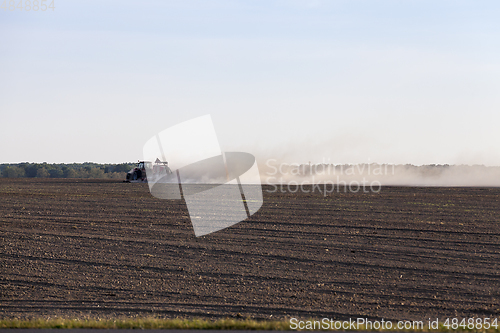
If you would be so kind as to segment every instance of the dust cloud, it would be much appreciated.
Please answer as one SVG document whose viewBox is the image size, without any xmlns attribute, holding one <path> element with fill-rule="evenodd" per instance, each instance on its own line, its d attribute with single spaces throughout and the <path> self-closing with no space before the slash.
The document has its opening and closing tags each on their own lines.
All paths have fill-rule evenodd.
<svg viewBox="0 0 500 333">
<path fill-rule="evenodd" d="M 295 182 L 299 184 L 315 184 L 319 183 L 348 184 L 352 182 L 356 182 L 362 185 L 378 184 L 383 185 L 416 186 L 469 186 L 496 187 L 500 186 L 500 167 L 479 165 L 429 165 L 417 166 L 413 165 L 375 164 L 345 164 L 339 165 L 320 163 L 322 164 L 310 164 L 284 163 L 274 159 L 268 159 L 263 164 L 260 160 L 259 167 L 262 184 L 274 184 Z"/>
</svg>

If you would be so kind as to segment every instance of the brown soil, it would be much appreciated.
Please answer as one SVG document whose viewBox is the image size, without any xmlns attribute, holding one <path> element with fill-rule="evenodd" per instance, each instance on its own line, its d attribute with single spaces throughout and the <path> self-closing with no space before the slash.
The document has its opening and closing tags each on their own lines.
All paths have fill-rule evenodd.
<svg viewBox="0 0 500 333">
<path fill-rule="evenodd" d="M 264 203 L 260 211 L 247 220 L 227 229 L 199 238 L 194 235 L 184 202 L 160 200 L 149 195 L 147 184 L 132 184 L 101 180 L 2 179 L 0 186 L 0 318 L 54 316 L 79 317 L 145 316 L 214 318 L 239 316 L 263 319 L 306 318 L 370 318 L 426 320 L 430 317 L 491 317 L 500 315 L 500 188 L 422 188 L 384 187 L 380 193 L 334 193 L 325 197 L 319 193 L 268 193 L 271 187 L 264 187 Z"/>
</svg>

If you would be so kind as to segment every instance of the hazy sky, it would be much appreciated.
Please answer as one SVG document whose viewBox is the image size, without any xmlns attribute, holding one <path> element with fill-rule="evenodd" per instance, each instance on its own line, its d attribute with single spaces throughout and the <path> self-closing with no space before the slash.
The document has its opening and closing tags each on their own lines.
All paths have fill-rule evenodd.
<svg viewBox="0 0 500 333">
<path fill-rule="evenodd" d="M 119 163 L 142 159 L 142 147 L 150 137 L 171 126 L 202 115 L 211 114 L 221 147 L 226 151 L 239 150 L 253 153 L 260 158 L 275 158 L 295 162 L 359 163 L 364 162 L 430 164 L 473 164 L 500 165 L 500 1 L 356 1 L 125 1 L 76 1 L 54 0 L 55 10 L 40 11 L 0 10 L 0 163 L 19 162 L 85 162 Z"/>
</svg>

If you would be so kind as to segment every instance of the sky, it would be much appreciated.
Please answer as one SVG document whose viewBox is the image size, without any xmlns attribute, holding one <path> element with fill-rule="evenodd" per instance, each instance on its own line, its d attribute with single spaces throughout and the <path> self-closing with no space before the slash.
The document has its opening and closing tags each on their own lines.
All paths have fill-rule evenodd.
<svg viewBox="0 0 500 333">
<path fill-rule="evenodd" d="M 252 152 L 258 159 L 274 159 L 294 163 L 333 163 L 460 164 L 500 166 L 500 1 L 387 1 L 365 0 L 297 1 L 293 0 L 215 1 L 80 1 L 54 0 L 54 9 L 36 11 L 17 8 L 20 0 L 16 0 L 16 10 L 0 9 L 0 163 L 37 162 L 60 163 L 86 162 L 109 163 L 132 162 L 142 158 L 143 145 L 154 135 L 170 127 L 210 113 L 222 151 Z"/>
</svg>

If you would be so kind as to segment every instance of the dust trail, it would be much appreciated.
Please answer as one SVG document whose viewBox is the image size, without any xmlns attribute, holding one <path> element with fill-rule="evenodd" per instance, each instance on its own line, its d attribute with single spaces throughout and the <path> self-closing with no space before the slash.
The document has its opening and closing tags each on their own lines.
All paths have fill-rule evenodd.
<svg viewBox="0 0 500 333">
<path fill-rule="evenodd" d="M 259 165 L 260 174 L 262 183 L 287 183 L 291 182 L 304 183 L 328 183 L 339 184 L 354 182 L 362 184 L 378 183 L 382 185 L 432 186 L 500 186 L 500 167 L 491 167 L 480 165 L 426 165 L 422 166 L 381 164 L 346 164 L 342 165 L 326 164 L 310 164 L 284 163 L 274 159 L 269 159 Z"/>
</svg>

